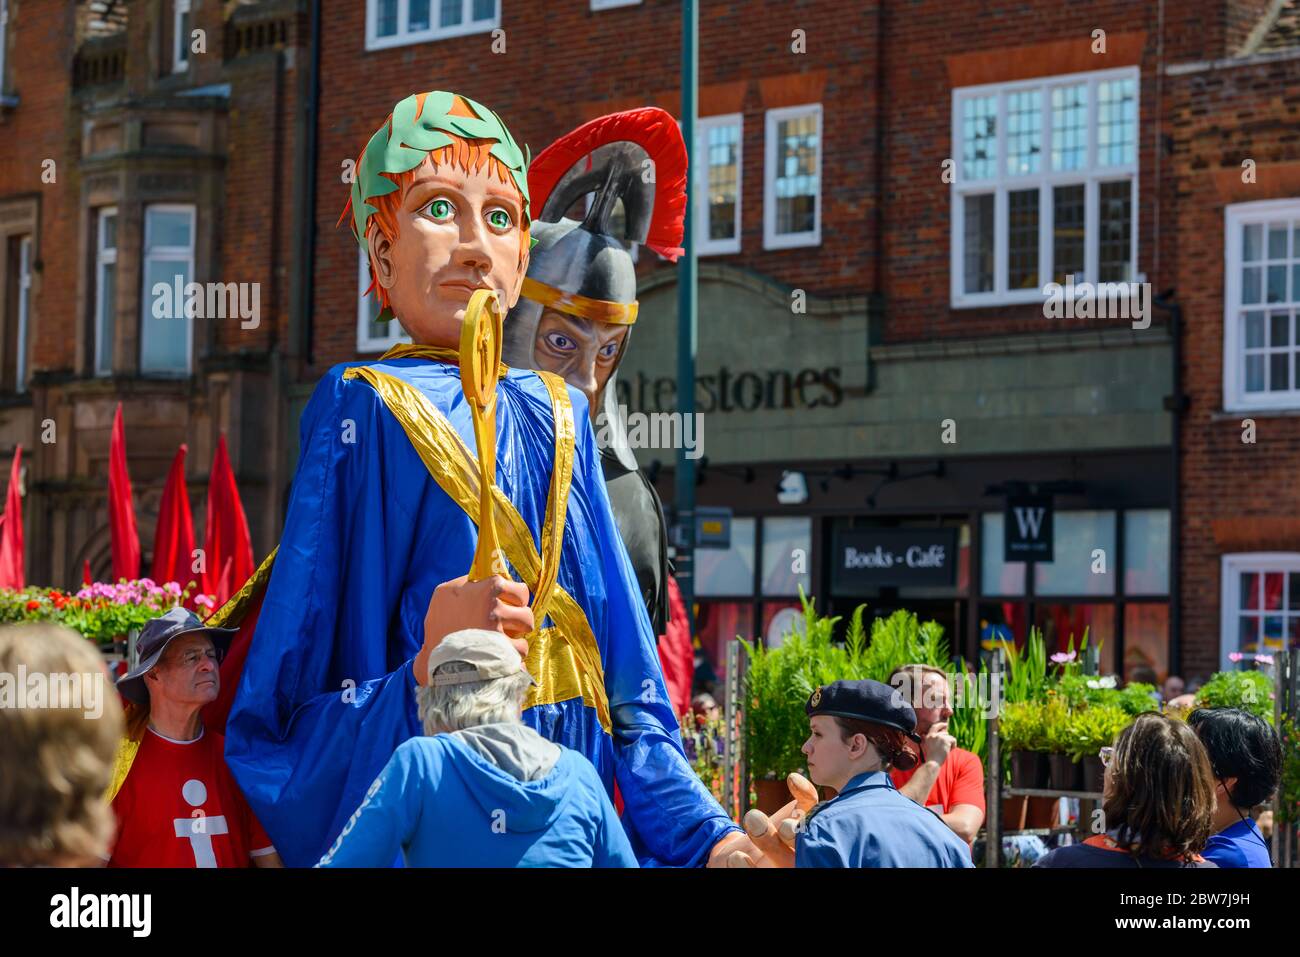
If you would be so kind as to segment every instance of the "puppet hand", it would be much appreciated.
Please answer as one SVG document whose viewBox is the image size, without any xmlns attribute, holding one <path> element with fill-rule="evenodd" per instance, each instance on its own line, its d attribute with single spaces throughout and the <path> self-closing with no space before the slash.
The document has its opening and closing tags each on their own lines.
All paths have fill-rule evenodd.
<svg viewBox="0 0 1300 957">
<path fill-rule="evenodd" d="M 477 628 L 500 632 L 508 637 L 522 658 L 527 656 L 528 644 L 522 637 L 534 629 L 534 616 L 528 605 L 529 594 L 526 585 L 498 576 L 470 583 L 466 575 L 438 585 L 430 601 L 424 624 L 424 644 L 414 663 L 415 678 L 422 686 L 427 682 L 426 667 L 429 654 L 445 636 L 459 630 Z"/>
<path fill-rule="evenodd" d="M 787 778 L 787 785 L 794 799 L 771 817 L 756 809 L 746 813 L 744 825 L 749 837 L 747 841 L 739 835 L 730 835 L 715 845 L 710 857 L 710 866 L 749 867 L 793 867 L 795 858 L 794 850 L 800 821 L 818 801 L 816 788 L 802 775 L 793 772 Z"/>
</svg>

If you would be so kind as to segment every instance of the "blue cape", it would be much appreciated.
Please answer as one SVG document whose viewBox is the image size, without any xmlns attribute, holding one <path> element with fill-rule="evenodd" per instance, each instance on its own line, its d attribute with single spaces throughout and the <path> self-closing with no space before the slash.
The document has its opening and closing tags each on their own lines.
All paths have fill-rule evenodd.
<svg viewBox="0 0 1300 957">
<path fill-rule="evenodd" d="M 404 431 L 372 386 L 360 379 L 345 380 L 339 365 L 321 379 L 301 419 L 299 461 L 280 547 L 226 729 L 227 762 L 259 819 L 289 866 L 309 866 L 321 858 L 401 742 L 419 733 L 412 662 L 422 643 L 424 617 L 435 586 L 467 573 L 477 541 L 476 525 L 430 476 Z M 611 793 L 616 781 L 624 803 L 623 824 L 642 864 L 701 865 L 715 842 L 735 826 L 693 773 L 684 755 L 644 605 L 610 508 L 584 396 L 569 389 L 577 430 L 575 459 L 558 580 L 583 608 L 599 646 L 613 726 L 612 737 L 601 728 L 596 712 L 579 698 L 530 708 L 523 719 L 547 738 L 585 755 Z M 539 542 L 554 455 L 553 411 L 545 386 L 534 372 L 511 370 L 499 383 L 497 405 L 497 482 Z M 401 357 L 371 364 L 419 388 L 451 423 L 469 448 L 474 448 L 472 423 L 456 367 L 423 359 Z"/>
</svg>

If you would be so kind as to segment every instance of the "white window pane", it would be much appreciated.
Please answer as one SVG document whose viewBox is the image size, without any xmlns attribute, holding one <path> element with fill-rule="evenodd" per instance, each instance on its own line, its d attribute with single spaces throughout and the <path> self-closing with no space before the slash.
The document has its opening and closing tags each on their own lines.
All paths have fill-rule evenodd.
<svg viewBox="0 0 1300 957">
<path fill-rule="evenodd" d="M 377 4 L 376 13 L 376 35 L 380 37 L 387 37 L 396 35 L 398 30 L 398 0 L 371 0 Z"/>
<path fill-rule="evenodd" d="M 754 585 L 755 541 L 755 518 L 733 518 L 731 525 L 731 547 L 727 549 L 695 549 L 695 591 L 698 596 L 752 595 Z"/>
<path fill-rule="evenodd" d="M 787 596 L 797 594 L 801 586 L 806 593 L 811 591 L 809 569 L 811 550 L 811 519 L 807 517 L 777 517 L 763 519 L 763 548 L 762 595 L 767 596 Z"/>
<path fill-rule="evenodd" d="M 1056 511 L 1054 518 L 1054 561 L 1049 563 L 1035 563 L 1035 589 L 1037 595 L 1113 595 L 1115 590 L 1115 567 L 1117 556 L 1115 546 L 1115 513 L 1111 511 Z"/>
<path fill-rule="evenodd" d="M 1052 124 L 1052 169 L 1058 171 L 1078 170 L 1085 167 L 1087 160 L 1087 83 L 1080 83 L 1075 85 L 1053 88 L 1051 96 Z"/>
<path fill-rule="evenodd" d="M 1130 282 L 1133 278 L 1132 243 L 1132 185 L 1129 180 L 1103 183 L 1099 185 L 1099 238 L 1098 267 L 1099 279 L 1103 282 Z"/>
<path fill-rule="evenodd" d="M 116 227 L 117 217 L 116 213 L 103 213 L 101 216 L 102 227 L 101 238 L 101 250 L 115 249 L 116 245 Z"/>
<path fill-rule="evenodd" d="M 457 25 L 462 22 L 464 7 L 463 0 L 441 0 L 440 25 L 445 27 Z"/>
<path fill-rule="evenodd" d="M 429 29 L 431 22 L 431 0 L 409 0 L 409 18 L 408 29 L 412 31 L 421 31 Z"/>
<path fill-rule="evenodd" d="M 997 96 L 970 97 L 962 102 L 962 173 L 965 179 L 974 180 L 991 178 L 995 174 L 997 157 L 996 126 Z"/>
<path fill-rule="evenodd" d="M 1085 212 L 1085 187 L 1081 185 L 1053 187 L 1053 277 L 1056 282 L 1064 284 L 1069 276 L 1082 277 L 1085 266 L 1085 241 L 1086 237 Z"/>
<path fill-rule="evenodd" d="M 1041 121 L 1042 117 L 1041 90 L 1017 90 L 1008 94 L 1006 102 L 1007 124 L 1007 161 L 1006 170 L 1009 175 L 1022 175 L 1039 172 L 1042 146 Z"/>
<path fill-rule="evenodd" d="M 739 127 L 734 125 L 708 127 L 705 137 L 705 147 L 708 159 L 708 209 L 707 240 L 733 240 L 736 236 L 736 211 L 739 173 L 737 163 L 739 136 Z"/>
<path fill-rule="evenodd" d="M 1021 562 L 1004 562 L 1004 517 L 1002 513 L 986 513 L 982 515 L 981 556 L 981 593 L 988 596 L 1018 596 L 1025 594 L 1025 564 Z"/>
<path fill-rule="evenodd" d="M 1263 312 L 1254 311 L 1246 313 L 1244 317 L 1247 348 L 1263 348 L 1265 344 L 1265 316 Z"/>
<path fill-rule="evenodd" d="M 1275 260 L 1287 258 L 1287 237 L 1288 229 L 1286 224 L 1270 224 L 1268 235 L 1268 259 Z"/>
<path fill-rule="evenodd" d="M 1007 288 L 1012 289 L 1026 289 L 1037 288 L 1039 277 L 1039 190 L 1035 188 L 1030 190 L 1019 190 L 1008 193 L 1008 267 Z"/>
<path fill-rule="evenodd" d="M 1242 274 L 1242 304 L 1254 304 L 1262 302 L 1262 272 L 1261 267 L 1244 267 Z"/>
<path fill-rule="evenodd" d="M 1248 261 L 1257 261 L 1261 259 L 1263 247 L 1262 238 L 1263 225 L 1259 224 L 1244 225 L 1243 232 L 1243 260 Z"/>
<path fill-rule="evenodd" d="M 1136 80 L 1130 79 L 1103 81 L 1097 84 L 1097 163 L 1103 167 L 1134 163 L 1136 152 Z"/>
<path fill-rule="evenodd" d="M 190 247 L 192 242 L 191 227 L 192 215 L 189 211 L 148 209 L 146 213 L 146 241 L 149 248 L 164 247 Z"/>
<path fill-rule="evenodd" d="M 473 0 L 472 17 L 474 21 L 493 20 L 496 15 L 496 0 Z"/>
<path fill-rule="evenodd" d="M 116 264 L 105 263 L 99 266 L 98 285 L 97 289 L 98 299 L 96 313 L 97 343 L 96 374 L 109 374 L 112 370 L 112 355 L 115 325 L 114 318 Z"/>
<path fill-rule="evenodd" d="M 143 308 L 141 335 L 141 369 L 146 372 L 185 372 L 188 368 L 188 320 L 184 318 L 184 287 L 191 279 L 190 263 L 186 261 L 148 259 L 144 265 Z M 161 283 L 169 287 L 166 294 L 155 297 L 155 285 Z M 164 305 L 159 309 L 166 318 L 156 318 L 154 306 L 158 297 Z M 178 302 L 175 294 L 175 283 L 178 276 L 181 284 L 182 294 Z"/>
<path fill-rule="evenodd" d="M 994 194 L 964 197 L 964 227 L 963 231 L 964 277 L 963 290 L 968 293 L 993 291 L 994 225 Z"/>
<path fill-rule="evenodd" d="M 1125 593 L 1131 595 L 1160 595 L 1168 593 L 1170 514 L 1167 509 L 1129 511 L 1125 513 Z"/>
<path fill-rule="evenodd" d="M 776 162 L 774 184 L 776 203 L 776 234 L 781 235 L 813 232 L 816 228 L 816 199 L 819 188 L 817 172 L 819 143 L 817 114 L 811 113 L 778 121 L 776 125 Z"/>
<path fill-rule="evenodd" d="M 1246 355 L 1246 392 L 1262 392 L 1265 388 L 1265 356 L 1262 354 Z"/>
</svg>

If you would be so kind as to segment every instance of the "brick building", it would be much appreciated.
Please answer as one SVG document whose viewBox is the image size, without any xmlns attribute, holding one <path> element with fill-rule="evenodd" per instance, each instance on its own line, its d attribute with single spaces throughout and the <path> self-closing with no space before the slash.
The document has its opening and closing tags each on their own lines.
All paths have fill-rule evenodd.
<svg viewBox="0 0 1300 957">
<path fill-rule="evenodd" d="M 1109 667 L 1206 674 L 1242 642 L 1225 619 L 1266 631 L 1296 627 L 1287 611 L 1221 599 L 1245 581 L 1262 605 L 1287 600 L 1300 542 L 1286 470 L 1295 460 L 1296 378 L 1259 379 L 1297 340 L 1262 339 L 1257 311 L 1224 276 L 1224 243 L 1271 236 L 1300 190 L 1294 166 L 1293 4 L 1256 0 L 996 4 L 956 2 L 809 3 L 704 3 L 700 15 L 700 115 L 692 186 L 701 272 L 697 406 L 705 417 L 699 505 L 732 507 L 731 547 L 697 554 L 702 632 L 714 655 L 734 633 L 776 633 L 802 585 L 835 613 L 908 607 L 944 623 L 956 651 L 973 657 L 983 638 L 1040 625 L 1058 645 L 1089 630 Z M 47 411 L 76 439 L 37 449 L 29 481 L 30 575 L 66 581 L 85 552 L 106 563 L 103 476 L 112 403 L 126 400 L 134 475 L 147 517 L 175 442 L 189 440 L 197 493 L 217 430 L 226 429 L 260 554 L 275 540 L 296 452 L 296 420 L 318 376 L 333 364 L 379 354 L 401 331 L 375 323 L 357 244 L 339 226 L 349 164 L 394 102 L 413 91 L 451 87 L 495 108 L 533 153 L 589 117 L 647 103 L 678 111 L 680 5 L 669 0 L 322 0 L 315 24 L 310 3 L 160 0 L 76 5 L 111 9 L 106 37 L 36 0 L 8 0 L 5 142 L 0 154 L 0 228 L 7 235 L 5 342 L 29 315 L 28 391 L 14 395 L 10 365 L 0 369 L 0 442 L 34 444 Z M 142 219 L 153 202 L 195 207 L 193 271 L 200 279 L 262 283 L 262 325 L 197 323 L 187 369 L 167 379 L 141 368 Z M 633 412 L 675 408 L 675 270 L 642 251 L 641 315 L 619 387 Z M 96 208 L 120 203 L 113 375 L 95 376 Z M 1043 303 L 1051 283 L 1133 283 L 1164 297 L 1137 320 L 1112 299 L 1096 318 L 1058 318 Z M 1054 506 L 1053 561 L 1007 561 L 1006 509 L 1034 499 Z M 223 38 L 179 73 L 170 69 L 183 16 Z M 1241 281 L 1266 283 L 1300 251 L 1288 245 L 1284 255 L 1239 259 Z M 670 503 L 673 450 L 638 450 Z M 943 558 L 890 573 L 874 558 L 893 548 Z M 65 157 L 59 190 L 40 184 L 39 160 Z M 43 267 L 20 283 L 22 237 L 30 238 Z M 1245 158 L 1257 161 L 1255 183 L 1240 182 Z M 1241 443 L 1247 411 L 1259 438 Z M 1170 333 L 1181 316 L 1181 353 Z"/>
<path fill-rule="evenodd" d="M 70 584 L 80 580 L 83 560 L 97 576 L 109 577 L 110 553 L 105 501 L 109 438 L 114 409 L 121 401 L 146 569 L 164 476 L 179 443 L 189 443 L 187 467 L 201 541 L 208 468 L 219 433 L 225 432 L 259 552 L 271 547 L 285 478 L 281 460 L 264 452 L 283 443 L 282 377 L 293 352 L 283 349 L 291 274 L 292 187 L 300 22 L 296 3 L 160 0 L 5 1 L 0 82 L 0 235 L 4 242 L 4 364 L 0 376 L 0 435 L 6 454 L 19 442 L 26 452 L 27 578 L 38 583 Z M 183 305 L 156 311 L 155 283 L 177 280 L 241 285 L 243 313 L 237 297 L 211 301 L 197 317 L 185 319 Z"/>
</svg>

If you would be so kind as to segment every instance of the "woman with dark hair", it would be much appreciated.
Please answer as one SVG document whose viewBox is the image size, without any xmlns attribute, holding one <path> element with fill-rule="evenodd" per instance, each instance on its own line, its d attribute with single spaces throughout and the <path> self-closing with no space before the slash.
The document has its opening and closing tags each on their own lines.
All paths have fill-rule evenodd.
<svg viewBox="0 0 1300 957">
<path fill-rule="evenodd" d="M 1120 733 L 1113 748 L 1103 749 L 1102 760 L 1106 764 L 1103 795 L 1105 831 L 1078 844 L 1054 849 L 1036 863 L 1035 867 L 1126 868 L 1142 867 L 1171 868 L 1217 866 L 1200 855 L 1211 832 L 1214 813 L 1214 781 L 1207 752 L 1193 730 L 1183 722 L 1156 713 L 1142 714 Z"/>
<path fill-rule="evenodd" d="M 1206 748 L 1216 784 L 1213 831 L 1203 855 L 1220 867 L 1272 867 L 1269 845 L 1248 812 L 1270 798 L 1280 782 L 1282 753 L 1277 733 L 1261 718 L 1245 710 L 1229 708 L 1195 709 L 1186 720 Z"/>
</svg>

